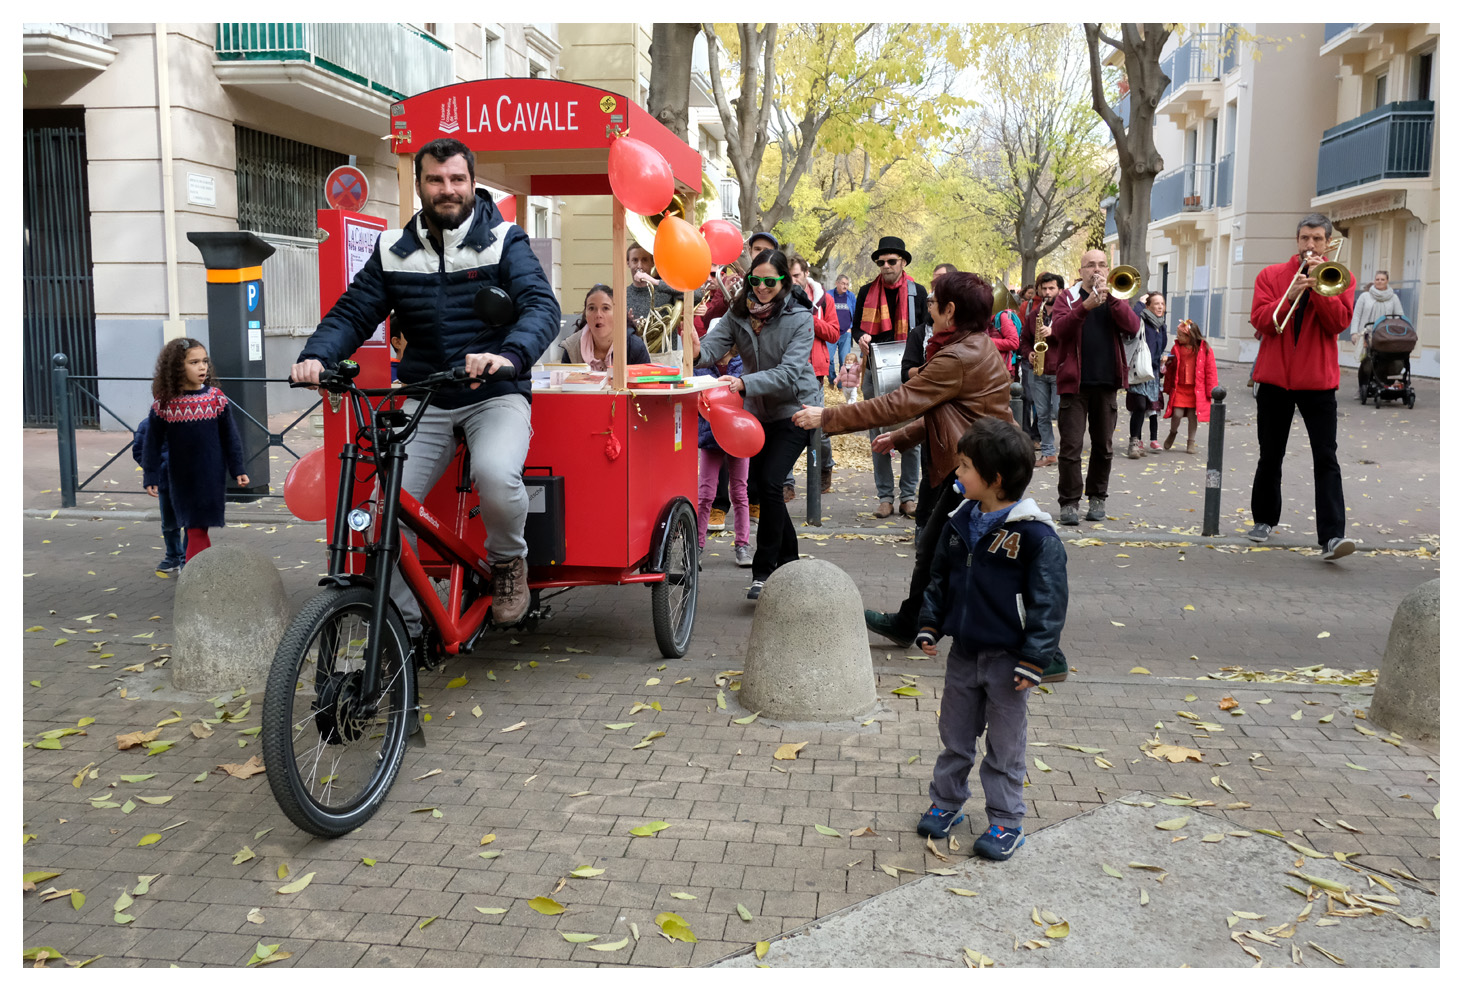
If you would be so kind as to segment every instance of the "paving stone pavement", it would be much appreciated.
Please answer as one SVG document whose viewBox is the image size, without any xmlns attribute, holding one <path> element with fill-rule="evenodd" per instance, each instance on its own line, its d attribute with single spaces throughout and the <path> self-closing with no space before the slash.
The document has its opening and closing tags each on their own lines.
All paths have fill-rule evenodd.
<svg viewBox="0 0 1464 992">
<path fill-rule="evenodd" d="M 740 664 L 752 610 L 727 535 L 710 541 L 692 650 L 684 660 L 662 660 L 654 649 L 647 592 L 630 587 L 577 590 L 554 600 L 555 617 L 423 678 L 422 696 L 434 717 L 378 815 L 357 833 L 328 842 L 298 832 L 279 811 L 262 776 L 238 781 L 212 769 L 259 753 L 257 727 L 261 686 L 246 686 L 252 714 L 203 740 L 185 729 L 214 706 L 167 683 L 172 603 L 170 582 L 153 576 L 157 523 L 100 505 L 50 518 L 55 452 L 27 431 L 24 498 L 28 513 L 21 528 L 25 740 L 92 718 L 84 732 L 23 753 L 24 869 L 62 873 L 38 886 L 85 891 L 86 905 L 23 895 L 23 940 L 99 966 L 243 965 L 261 940 L 293 954 L 271 966 L 667 966 L 708 964 L 896 887 L 879 862 L 922 870 L 943 866 L 913 831 L 939 744 L 940 663 L 883 643 L 873 645 L 880 705 L 868 718 L 830 726 L 731 723 L 745 714 L 732 691 L 720 711 L 713 678 Z M 1188 795 L 1241 829 L 1276 829 L 1317 850 L 1355 852 L 1354 863 L 1438 887 L 1439 749 L 1419 741 L 1392 742 L 1366 718 L 1368 687 L 1202 680 L 1230 665 L 1255 673 L 1320 665 L 1348 672 L 1377 666 L 1394 606 L 1411 587 L 1438 575 L 1437 384 L 1414 411 L 1352 407 L 1344 465 L 1380 452 L 1388 481 L 1347 496 L 1376 551 L 1326 565 L 1310 550 L 1261 549 L 1169 532 L 1197 524 L 1199 463 L 1174 454 L 1114 468 L 1161 491 L 1130 511 L 1111 493 L 1111 520 L 1067 534 L 1072 602 L 1064 643 L 1075 675 L 1031 703 L 1031 758 L 1028 827 L 1034 831 L 1135 792 Z M 908 522 L 876 527 L 869 477 L 841 475 L 827 507 L 829 537 L 807 536 L 803 548 L 855 575 L 869 607 L 892 608 L 903 594 L 913 553 Z M 294 605 L 312 596 L 324 556 L 319 529 L 265 507 L 238 511 L 216 541 L 248 543 L 276 559 Z M 1304 432 L 1286 485 L 1299 546 L 1308 544 Z M 116 749 L 113 735 L 152 728 L 176 715 L 162 736 L 178 743 L 156 756 Z M 1161 763 L 1138 750 L 1152 737 L 1203 751 L 1204 762 Z M 670 942 L 655 934 L 657 913 L 684 916 L 698 942 Z M 641 937 L 612 952 L 564 940 L 562 933 L 595 934 L 608 944 L 629 936 L 634 923 Z M 147 875 L 160 875 L 116 924 L 116 899 Z M 95 809 L 90 798 L 109 794 L 112 801 L 172 795 L 167 804 Z M 1254 433 L 1231 423 L 1237 474 L 1248 481 L 1243 452 Z M 626 730 L 608 731 L 638 701 L 662 703 Z M 554 892 L 566 913 L 540 917 L 526 900 Z M 315 873 L 303 892 L 281 896 L 280 865 L 291 880 Z M 672 825 L 652 838 L 633 837 L 628 829 L 658 818 Z M 780 743 L 809 741 L 794 762 L 772 760 Z M 891 696 L 903 673 L 916 676 L 920 698 Z M 1033 484 L 1038 501 L 1051 508 L 1055 476 Z M 1225 494 L 1226 514 L 1248 502 L 1245 489 Z M 1183 709 L 1224 728 L 1209 731 L 1176 714 Z M 605 871 L 592 879 L 567 877 L 585 863 Z M 639 751 L 631 746 L 656 729 L 667 735 Z M 1217 708 L 1227 694 L 1239 701 L 1240 716 Z M 485 833 L 501 857 L 479 858 Z M 1061 746 L 1104 747 L 1098 756 Z M 98 774 L 72 782 L 89 762 Z M 232 863 L 246 845 L 256 857 Z"/>
</svg>

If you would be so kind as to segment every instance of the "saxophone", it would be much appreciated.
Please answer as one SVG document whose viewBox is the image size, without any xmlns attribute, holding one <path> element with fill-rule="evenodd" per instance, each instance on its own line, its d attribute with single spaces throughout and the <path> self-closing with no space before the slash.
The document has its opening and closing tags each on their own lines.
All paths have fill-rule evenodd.
<svg viewBox="0 0 1464 992">
<path fill-rule="evenodd" d="M 1046 309 L 1046 305 L 1038 307 L 1037 316 L 1037 322 L 1034 335 L 1036 339 L 1032 353 L 1032 363 L 1033 373 L 1040 376 L 1044 374 L 1045 358 L 1048 346 L 1041 333 L 1045 329 L 1044 316 Z"/>
</svg>

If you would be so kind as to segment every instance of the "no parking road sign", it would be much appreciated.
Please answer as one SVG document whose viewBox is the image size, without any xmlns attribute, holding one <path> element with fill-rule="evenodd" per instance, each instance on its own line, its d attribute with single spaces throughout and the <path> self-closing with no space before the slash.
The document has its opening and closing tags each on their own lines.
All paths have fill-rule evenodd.
<svg viewBox="0 0 1464 992">
<path fill-rule="evenodd" d="M 367 202 L 368 194 L 368 185 L 367 178 L 361 170 L 353 166 L 346 165 L 337 167 L 329 173 L 325 186 L 326 200 L 330 207 L 355 212 L 361 211 Z"/>
</svg>

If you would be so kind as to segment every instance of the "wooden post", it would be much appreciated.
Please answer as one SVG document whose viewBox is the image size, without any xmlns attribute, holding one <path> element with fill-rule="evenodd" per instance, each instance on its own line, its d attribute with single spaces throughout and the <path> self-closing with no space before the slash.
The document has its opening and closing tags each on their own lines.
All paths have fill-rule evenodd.
<svg viewBox="0 0 1464 992">
<path fill-rule="evenodd" d="M 627 284 L 625 207 L 612 195 L 612 249 L 614 257 L 612 264 L 612 281 L 613 297 L 612 330 L 613 354 L 612 388 L 617 391 L 626 390 L 627 316 Z"/>
<path fill-rule="evenodd" d="M 696 334 L 693 311 L 695 306 L 694 291 L 683 293 L 682 324 L 682 345 L 681 374 L 683 378 L 690 378 L 693 371 L 692 356 L 693 348 L 692 341 Z M 687 219 L 694 224 L 697 196 L 689 195 L 684 198 Z"/>
<path fill-rule="evenodd" d="M 399 208 L 399 225 L 404 227 L 415 211 L 413 206 L 415 189 L 413 172 L 414 164 L 414 155 L 402 153 L 398 157 L 398 186 Z"/>
<path fill-rule="evenodd" d="M 514 197 L 516 217 L 514 222 L 529 235 L 529 221 L 528 195 L 523 194 L 515 194 Z"/>
</svg>

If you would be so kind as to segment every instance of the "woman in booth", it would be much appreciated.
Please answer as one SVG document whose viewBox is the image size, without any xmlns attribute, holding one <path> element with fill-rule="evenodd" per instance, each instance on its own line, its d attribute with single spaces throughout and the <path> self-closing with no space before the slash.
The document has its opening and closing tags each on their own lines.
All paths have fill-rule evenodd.
<svg viewBox="0 0 1464 992">
<path fill-rule="evenodd" d="M 723 319 L 702 338 L 693 340 L 694 356 L 705 355 L 697 364 L 710 365 L 735 347 L 744 364 L 741 376 L 722 376 L 720 381 L 743 398 L 745 409 L 761 422 L 765 437 L 761 450 L 751 457 L 748 480 L 749 498 L 761 503 L 753 565 L 753 581 L 746 598 L 758 600 L 767 577 L 778 567 L 798 559 L 798 537 L 782 497 L 784 480 L 808 443 L 808 431 L 795 425 L 791 417 L 805 405 L 819 402 L 818 387 L 810 361 L 814 338 L 813 312 L 794 297 L 788 256 L 777 250 L 763 250 L 755 256 L 750 274 Z"/>
<path fill-rule="evenodd" d="M 560 343 L 559 355 L 553 362 L 569 364 L 587 364 L 592 370 L 603 371 L 611 368 L 613 360 L 612 347 L 613 292 L 610 286 L 598 284 L 590 288 L 585 299 L 583 312 L 576 320 L 574 331 Z M 627 351 L 626 365 L 647 363 L 651 360 L 647 348 L 642 338 L 635 334 L 633 325 L 628 315 Z"/>
</svg>

